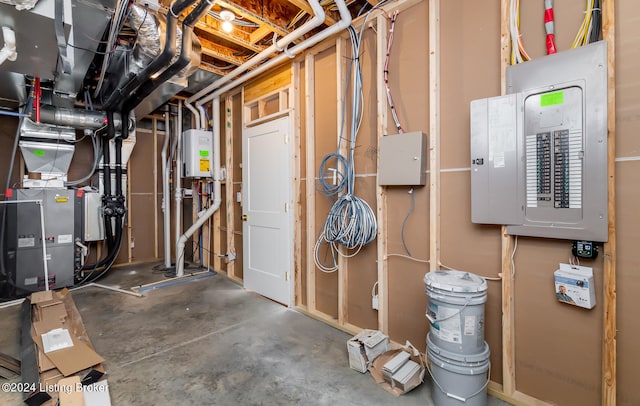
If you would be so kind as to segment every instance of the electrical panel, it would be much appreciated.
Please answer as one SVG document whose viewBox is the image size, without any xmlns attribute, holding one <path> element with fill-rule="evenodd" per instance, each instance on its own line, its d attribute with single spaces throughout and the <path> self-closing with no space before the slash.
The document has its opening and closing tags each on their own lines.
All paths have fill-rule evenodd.
<svg viewBox="0 0 640 406">
<path fill-rule="evenodd" d="M 471 107 L 472 221 L 476 223 L 508 225 L 508 234 L 579 240 L 607 241 L 607 73 L 606 42 L 601 42 L 541 58 L 507 68 L 506 74 L 508 95 L 473 101 Z"/>
<path fill-rule="evenodd" d="M 424 185 L 426 181 L 426 172 L 425 168 L 426 160 L 426 135 L 422 132 L 413 132 L 394 135 L 382 136 L 379 141 L 379 155 L 378 182 L 380 186 L 402 185 L 413 186 Z"/>
<path fill-rule="evenodd" d="M 213 150 L 212 147 L 212 136 L 211 132 L 203 130 L 192 129 L 184 132 L 182 136 L 183 143 L 182 148 L 183 163 L 184 165 L 183 176 L 187 178 L 206 178 L 211 177 L 212 161 Z"/>
</svg>

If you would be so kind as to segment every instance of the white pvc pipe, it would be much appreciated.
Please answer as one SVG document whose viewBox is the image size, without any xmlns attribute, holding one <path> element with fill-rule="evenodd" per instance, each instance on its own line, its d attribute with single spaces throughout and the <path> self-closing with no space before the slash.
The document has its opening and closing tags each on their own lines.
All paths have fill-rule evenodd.
<svg viewBox="0 0 640 406">
<path fill-rule="evenodd" d="M 198 110 L 188 101 L 185 101 L 184 104 L 191 112 L 194 116 L 195 125 L 195 129 L 200 129 L 200 114 Z"/>
<path fill-rule="evenodd" d="M 170 208 L 171 198 L 169 181 L 170 171 L 170 163 L 167 162 L 167 155 L 170 138 L 170 111 L 167 110 L 165 118 L 165 136 L 161 153 L 162 173 L 163 200 L 162 201 L 164 231 L 164 262 L 165 268 L 171 267 L 171 244 L 170 223 L 171 225 Z"/>
<path fill-rule="evenodd" d="M 204 108 L 202 105 L 198 105 L 196 106 L 200 113 L 200 127 L 198 128 L 206 130 L 207 128 L 207 119 L 206 121 L 207 116 Z"/>
<path fill-rule="evenodd" d="M 187 103 L 192 103 L 197 100 L 214 91 L 223 85 L 229 82 L 234 78 L 260 63 L 276 52 L 282 51 L 292 42 L 300 38 L 312 30 L 323 24 L 325 19 L 325 12 L 318 0 L 309 0 L 309 4 L 313 11 L 314 17 L 300 27 L 293 31 L 250 59 L 246 62 L 213 83 L 187 99 Z M 349 15 L 349 21 L 351 21 L 350 13 Z"/>
<path fill-rule="evenodd" d="M 176 255 L 176 276 L 180 277 L 184 275 L 184 254 L 186 242 L 219 208 L 221 203 L 220 161 L 220 125 L 214 125 L 213 130 L 213 155 L 212 174 L 214 186 L 213 199 L 213 203 L 179 239 L 177 244 Z M 212 112 L 214 123 L 220 123 L 220 99 L 216 97 L 213 101 Z"/>
<path fill-rule="evenodd" d="M 183 255 L 185 253 L 179 254 L 178 246 L 178 242 L 182 233 L 182 189 L 181 187 L 182 171 L 182 103 L 180 99 L 178 102 L 178 113 L 176 123 L 176 130 L 175 137 L 177 138 L 176 153 L 175 159 L 176 161 L 176 168 L 174 172 L 175 194 L 175 232 L 176 254 L 176 265 L 180 259 L 184 260 Z"/>
<path fill-rule="evenodd" d="M 208 95 L 196 101 L 196 108 L 211 100 L 218 97 L 225 92 L 247 81 L 276 66 L 286 60 L 292 58 L 304 50 L 309 48 L 329 37 L 348 27 L 351 23 L 351 15 L 344 1 L 345 0 L 335 0 L 335 3 L 338 7 L 341 18 L 341 20 L 310 38 L 300 43 L 255 69 L 226 85 L 215 90 Z M 214 127 L 220 125 L 214 121 Z"/>
</svg>

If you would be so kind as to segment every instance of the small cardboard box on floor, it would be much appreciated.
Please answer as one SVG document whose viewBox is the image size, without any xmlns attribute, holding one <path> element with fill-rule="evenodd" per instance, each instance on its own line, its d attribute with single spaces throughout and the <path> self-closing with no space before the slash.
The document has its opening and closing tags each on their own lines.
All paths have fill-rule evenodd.
<svg viewBox="0 0 640 406">
<path fill-rule="evenodd" d="M 38 405 L 82 406 L 86 404 L 84 392 L 102 391 L 103 405 L 110 405 L 108 387 L 101 384 L 99 389 L 93 386 L 104 375 L 103 358 L 94 351 L 79 313 L 69 291 L 65 289 L 59 293 L 47 291 L 33 293 L 30 298 L 31 338 L 35 347 L 39 382 L 30 382 L 32 390 L 25 398 L 25 403 L 31 406 Z"/>
</svg>

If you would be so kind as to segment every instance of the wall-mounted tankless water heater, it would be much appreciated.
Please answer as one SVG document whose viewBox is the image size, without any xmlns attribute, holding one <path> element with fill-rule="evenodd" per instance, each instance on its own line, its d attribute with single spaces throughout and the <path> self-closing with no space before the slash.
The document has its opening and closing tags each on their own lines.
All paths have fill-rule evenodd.
<svg viewBox="0 0 640 406">
<path fill-rule="evenodd" d="M 506 72 L 507 96 L 471 101 L 472 222 L 486 224 L 507 224 L 509 234 L 579 240 L 607 241 L 607 64 L 606 41 L 596 43 L 509 67 Z"/>
<path fill-rule="evenodd" d="M 210 131 L 193 129 L 183 132 L 182 136 L 183 142 L 182 148 L 184 168 L 183 175 L 187 178 L 206 178 L 211 177 L 212 158 L 213 154 L 212 143 L 212 135 Z"/>
</svg>

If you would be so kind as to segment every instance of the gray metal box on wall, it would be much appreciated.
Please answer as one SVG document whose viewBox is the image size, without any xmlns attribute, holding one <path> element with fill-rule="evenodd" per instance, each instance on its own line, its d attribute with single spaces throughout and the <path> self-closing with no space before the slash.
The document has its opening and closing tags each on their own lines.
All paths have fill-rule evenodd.
<svg viewBox="0 0 640 406">
<path fill-rule="evenodd" d="M 471 126 L 472 174 L 472 221 L 480 223 L 506 224 L 510 234 L 565 239 L 607 241 L 607 67 L 606 42 L 602 41 L 597 43 L 545 57 L 507 68 L 506 75 L 508 96 L 472 102 Z M 489 159 L 490 149 L 483 142 L 491 146 L 496 139 L 503 139 L 510 147 L 515 140 L 515 155 L 505 149 L 504 165 L 512 172 L 505 177 L 495 176 L 496 157 L 501 162 L 502 157 L 493 155 L 492 168 L 482 168 L 477 159 Z M 502 131 L 505 123 L 513 123 L 514 110 L 504 102 L 515 97 L 515 131 Z M 503 204 L 498 204 L 494 194 L 505 199 Z M 516 207 L 518 212 L 515 219 L 513 210 L 505 205 Z M 515 163 L 510 166 L 508 157 L 515 157 Z M 500 115 L 500 119 L 491 118 L 492 113 Z M 491 111 L 492 100 L 496 111 Z"/>
<path fill-rule="evenodd" d="M 420 185 L 424 185 L 426 181 L 426 135 L 422 132 L 413 132 L 394 135 L 382 136 L 379 141 L 379 155 L 378 182 L 380 186 L 402 185 L 415 186 Z"/>
</svg>

